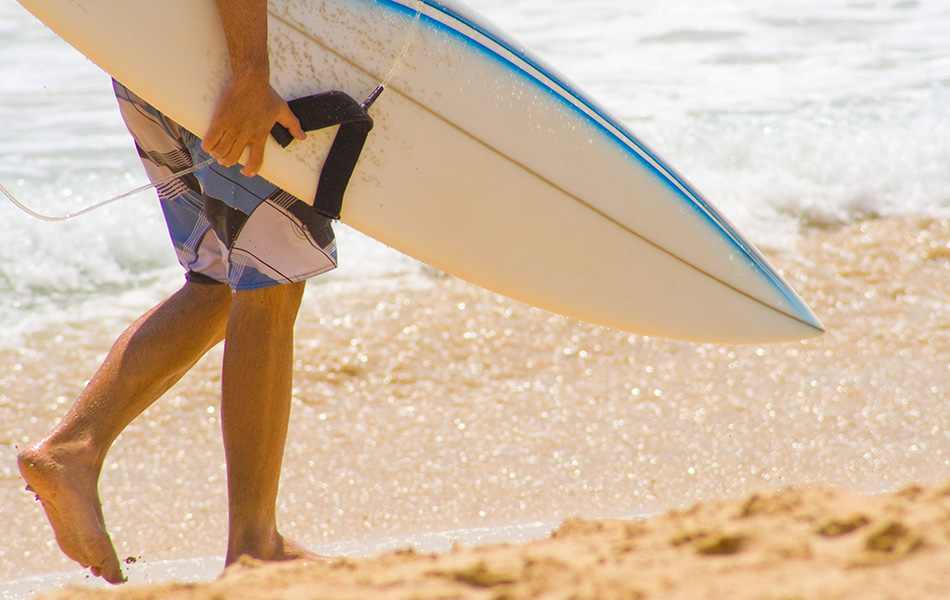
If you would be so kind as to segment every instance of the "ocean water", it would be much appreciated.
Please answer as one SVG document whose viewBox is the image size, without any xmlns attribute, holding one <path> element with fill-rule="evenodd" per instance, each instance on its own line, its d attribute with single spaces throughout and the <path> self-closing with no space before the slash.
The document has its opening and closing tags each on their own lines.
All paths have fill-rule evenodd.
<svg viewBox="0 0 950 600">
<path fill-rule="evenodd" d="M 346 227 L 339 227 L 341 269 L 310 284 L 298 339 L 297 427 L 289 443 L 281 514 L 295 536 L 325 552 L 357 553 L 424 541 L 424 531 L 472 541 L 537 532 L 569 515 L 639 514 L 760 486 L 820 481 L 873 491 L 950 473 L 946 400 L 950 395 L 948 310 L 935 283 L 929 291 L 913 286 L 947 277 L 945 231 L 927 224 L 950 215 L 950 5 L 940 2 L 867 0 L 521 0 L 470 0 L 473 6 L 526 43 L 628 124 L 782 266 L 831 329 L 823 342 L 739 349 L 663 343 L 572 324 L 462 287 Z M 6 546 L 0 550 L 0 579 L 34 578 L 3 593 L 13 598 L 50 584 L 47 574 L 75 570 L 58 555 L 38 508 L 18 488 L 14 448 L 50 429 L 126 322 L 179 285 L 180 276 L 154 196 L 147 192 L 66 223 L 39 222 L 0 200 L 0 414 L 6 423 L 1 470 Z M 146 183 L 137 157 L 117 113 L 108 77 L 49 32 L 12 0 L 0 4 L 0 183 L 33 209 L 53 215 L 71 212 Z M 216 438 L 217 350 L 118 442 L 103 482 L 104 503 L 119 552 L 174 572 L 179 562 L 220 556 L 224 529 L 223 468 Z M 926 279 L 887 253 L 927 244 Z M 873 229 L 886 218 L 924 219 L 919 226 Z"/>
<path fill-rule="evenodd" d="M 474 6 L 524 41 L 633 128 L 652 148 L 678 168 L 754 242 L 768 247 L 790 243 L 806 226 L 840 224 L 874 216 L 918 214 L 945 216 L 950 206 L 950 64 L 944 39 L 950 8 L 935 2 L 816 0 L 785 2 L 671 0 L 666 2 L 587 0 L 553 2 L 477 0 Z M 0 181 L 25 203 L 53 215 L 70 212 L 146 183 L 110 95 L 108 77 L 40 25 L 13 1 L 0 5 Z M 0 203 L 0 319 L 7 323 L 30 324 L 48 307 L 99 301 L 167 279 L 172 257 L 161 231 L 161 217 L 150 194 L 144 193 L 74 222 L 53 225 L 29 218 L 5 202 Z M 411 274 L 417 266 L 363 237 L 343 230 L 343 269 L 332 277 L 358 281 Z"/>
</svg>

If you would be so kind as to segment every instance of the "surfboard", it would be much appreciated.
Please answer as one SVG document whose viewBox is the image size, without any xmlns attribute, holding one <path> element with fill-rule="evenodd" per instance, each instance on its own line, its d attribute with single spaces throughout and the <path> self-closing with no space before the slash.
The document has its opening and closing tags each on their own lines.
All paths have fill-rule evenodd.
<svg viewBox="0 0 950 600">
<path fill-rule="evenodd" d="M 802 339 L 822 334 L 823 324 L 754 246 L 684 179 L 619 121 L 560 73 L 466 4 L 456 0 L 270 0 L 269 29 L 273 85 L 287 100 L 335 89 L 362 101 L 383 83 L 385 89 L 368 111 L 375 122 L 345 193 L 341 221 L 391 247 L 443 271 L 528 304 L 599 325 L 645 335 L 704 342 L 751 343 Z M 52 30 L 121 82 L 199 136 L 206 130 L 230 70 L 225 43 L 214 0 L 18 0 Z M 303 200 L 313 198 L 335 127 L 284 148 L 270 141 L 261 175 Z"/>
</svg>

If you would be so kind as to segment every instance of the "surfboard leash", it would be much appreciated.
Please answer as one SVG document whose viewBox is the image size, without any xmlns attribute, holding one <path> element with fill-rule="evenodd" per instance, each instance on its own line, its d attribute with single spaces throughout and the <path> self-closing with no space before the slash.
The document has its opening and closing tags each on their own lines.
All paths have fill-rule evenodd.
<svg viewBox="0 0 950 600">
<path fill-rule="evenodd" d="M 45 215 L 30 208 L 18 199 L 0 183 L 0 193 L 4 196 L 15 206 L 27 214 L 37 219 L 49 222 L 57 222 L 66 221 L 98 209 L 125 198 L 172 181 L 208 166 L 217 161 L 212 158 L 198 163 L 189 168 L 136 188 L 113 197 L 81 209 L 75 212 L 62 215 Z"/>
</svg>

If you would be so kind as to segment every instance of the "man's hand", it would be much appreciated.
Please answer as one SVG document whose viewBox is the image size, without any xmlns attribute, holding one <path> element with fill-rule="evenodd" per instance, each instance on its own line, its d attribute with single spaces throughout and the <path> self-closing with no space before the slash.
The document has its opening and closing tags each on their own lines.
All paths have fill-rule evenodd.
<svg viewBox="0 0 950 600">
<path fill-rule="evenodd" d="M 239 162 L 245 150 L 249 149 L 249 156 L 241 172 L 248 177 L 253 177 L 258 173 L 263 163 L 265 143 L 275 121 L 286 127 L 296 139 L 305 139 L 306 135 L 299 122 L 287 104 L 267 82 L 246 74 L 236 74 L 230 81 L 219 102 L 211 124 L 202 142 L 202 148 L 225 166 L 231 166 Z"/>
<path fill-rule="evenodd" d="M 270 85 L 269 59 L 267 48 L 267 0 L 216 0 L 227 43 L 232 76 L 218 104 L 210 126 L 203 139 L 202 148 L 226 167 L 239 162 L 247 148 L 250 155 L 241 172 L 248 177 L 254 177 L 262 167 L 266 140 L 274 123 L 279 122 L 297 139 L 305 139 L 306 135 L 287 104 Z"/>
</svg>

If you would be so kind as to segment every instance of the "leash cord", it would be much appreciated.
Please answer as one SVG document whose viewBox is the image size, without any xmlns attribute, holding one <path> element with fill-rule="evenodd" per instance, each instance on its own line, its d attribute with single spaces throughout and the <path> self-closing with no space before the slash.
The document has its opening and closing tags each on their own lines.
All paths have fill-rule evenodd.
<svg viewBox="0 0 950 600">
<path fill-rule="evenodd" d="M 0 183 L 0 191 L 11 203 L 27 214 L 37 219 L 49 222 L 56 222 L 67 221 L 133 195 L 149 189 L 154 188 L 199 170 L 213 163 L 216 159 L 208 159 L 185 170 L 170 175 L 158 180 L 97 203 L 72 213 L 54 216 L 42 214 L 30 208 L 16 198 Z"/>
</svg>

